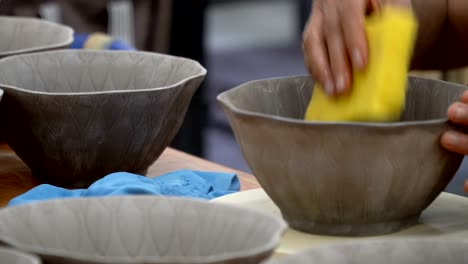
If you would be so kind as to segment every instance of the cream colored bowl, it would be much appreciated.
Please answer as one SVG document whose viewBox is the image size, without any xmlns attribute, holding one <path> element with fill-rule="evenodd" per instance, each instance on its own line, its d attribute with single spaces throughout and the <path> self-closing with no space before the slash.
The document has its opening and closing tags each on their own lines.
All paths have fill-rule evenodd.
<svg viewBox="0 0 468 264">
<path fill-rule="evenodd" d="M 281 218 L 251 210 L 193 199 L 157 196 L 125 196 L 119 197 L 66 199 L 32 203 L 0 210 L 0 240 L 13 247 L 40 255 L 46 263 L 54 264 L 73 263 L 88 264 L 109 263 L 118 264 L 143 263 L 147 264 L 222 263 L 249 263 L 256 264 L 270 256 L 278 245 L 286 226 Z"/>
</svg>

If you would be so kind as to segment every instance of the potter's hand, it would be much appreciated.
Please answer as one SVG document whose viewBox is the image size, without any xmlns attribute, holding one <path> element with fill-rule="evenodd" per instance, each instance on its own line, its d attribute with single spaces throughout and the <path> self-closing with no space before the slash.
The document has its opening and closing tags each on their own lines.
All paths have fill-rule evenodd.
<svg viewBox="0 0 468 264">
<path fill-rule="evenodd" d="M 313 10 L 303 36 L 303 46 L 306 66 L 315 80 L 321 84 L 329 95 L 341 94 L 345 92 L 350 88 L 352 81 L 351 68 L 362 69 L 367 65 L 368 57 L 367 43 L 364 26 L 364 22 L 365 16 L 368 11 L 372 11 L 387 3 L 400 5 L 411 7 L 411 0 L 314 0 L 313 5 Z"/>
<path fill-rule="evenodd" d="M 442 135 L 441 142 L 444 147 L 449 150 L 466 155 L 468 155 L 468 135 L 457 131 L 448 131 Z M 468 90 L 462 96 L 460 101 L 450 106 L 448 110 L 448 118 L 453 122 L 468 127 Z M 465 192 L 468 192 L 468 179 L 464 185 Z"/>
</svg>

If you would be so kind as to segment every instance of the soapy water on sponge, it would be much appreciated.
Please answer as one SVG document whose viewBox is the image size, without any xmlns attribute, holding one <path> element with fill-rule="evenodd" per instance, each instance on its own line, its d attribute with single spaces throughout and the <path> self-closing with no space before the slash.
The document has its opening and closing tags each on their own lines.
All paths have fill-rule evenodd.
<svg viewBox="0 0 468 264">
<path fill-rule="evenodd" d="M 370 15 L 366 18 L 365 25 L 368 40 L 369 58 L 367 67 L 363 70 L 354 70 L 351 91 L 347 94 L 336 97 L 327 96 L 320 84 L 315 84 L 312 96 L 306 111 L 304 119 L 308 121 L 323 121 L 380 122 L 391 122 L 398 121 L 404 109 L 409 66 L 417 33 L 417 20 L 411 9 L 393 6 L 384 6 L 381 10 Z"/>
</svg>

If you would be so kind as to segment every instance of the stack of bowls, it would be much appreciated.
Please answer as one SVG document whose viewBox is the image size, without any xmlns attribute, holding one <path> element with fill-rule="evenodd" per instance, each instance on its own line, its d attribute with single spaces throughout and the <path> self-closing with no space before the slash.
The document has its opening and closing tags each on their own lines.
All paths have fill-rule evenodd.
<svg viewBox="0 0 468 264">
<path fill-rule="evenodd" d="M 205 77 L 206 71 L 197 61 L 154 53 L 127 51 L 44 50 L 59 48 L 59 44 L 46 47 L 42 37 L 58 44 L 61 36 L 68 36 L 69 30 L 58 25 L 55 31 L 40 27 L 54 25 L 41 20 L 6 17 L 0 31 L 11 29 L 18 33 L 12 37 L 12 43 L 4 47 L 17 46 L 16 53 L 0 60 L 0 87 L 4 92 L 0 105 L 1 125 L 6 141 L 15 152 L 30 168 L 36 181 L 68 188 L 82 188 L 113 172 L 124 171 L 144 174 L 170 143 L 180 128 L 193 95 Z M 280 218 L 245 209 L 193 199 L 157 196 L 102 197 L 51 200 L 0 209 L 0 242 L 12 248 L 40 257 L 44 263 L 56 264 L 69 263 L 92 264 L 103 263 L 124 263 L 169 264 L 197 263 L 201 264 L 242 263 L 258 264 L 269 257 L 278 245 L 287 224 Z M 24 48 L 26 36 L 36 37 L 37 50 Z M 30 257 L 30 263 L 20 259 L 22 255 L 18 255 L 16 264 L 38 264 L 39 258 Z M 3 262 L 7 253 L 0 252 Z M 61 35 L 58 29 L 66 29 Z M 27 23 L 16 26 L 19 21 Z"/>
</svg>

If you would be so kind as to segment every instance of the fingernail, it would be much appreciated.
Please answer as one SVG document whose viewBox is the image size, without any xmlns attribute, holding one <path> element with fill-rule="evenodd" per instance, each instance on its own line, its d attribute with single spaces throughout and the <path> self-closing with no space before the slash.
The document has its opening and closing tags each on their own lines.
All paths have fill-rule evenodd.
<svg viewBox="0 0 468 264">
<path fill-rule="evenodd" d="M 353 53 L 353 57 L 352 57 L 354 65 L 359 68 L 362 68 L 364 63 L 363 58 L 363 56 L 362 56 L 360 51 L 359 50 L 355 50 Z"/>
<path fill-rule="evenodd" d="M 339 93 L 340 91 L 340 93 L 344 91 L 346 87 L 345 86 L 345 78 L 343 76 L 339 76 L 337 79 L 336 85 L 337 83 L 337 89 Z"/>
<path fill-rule="evenodd" d="M 467 117 L 467 114 L 465 109 L 461 107 L 457 107 L 456 109 L 455 107 L 455 115 L 456 119 L 461 120 L 459 119 L 463 119 Z"/>
<path fill-rule="evenodd" d="M 454 145 L 458 144 L 459 140 L 459 139 L 458 135 L 454 134 L 455 133 L 448 132 L 446 135 L 446 139 L 449 144 Z"/>
<path fill-rule="evenodd" d="M 330 81 L 326 81 L 325 84 L 325 88 L 324 86 L 325 92 L 329 95 L 333 95 L 334 91 L 333 93 L 334 88 L 333 87 L 333 83 Z"/>
</svg>

